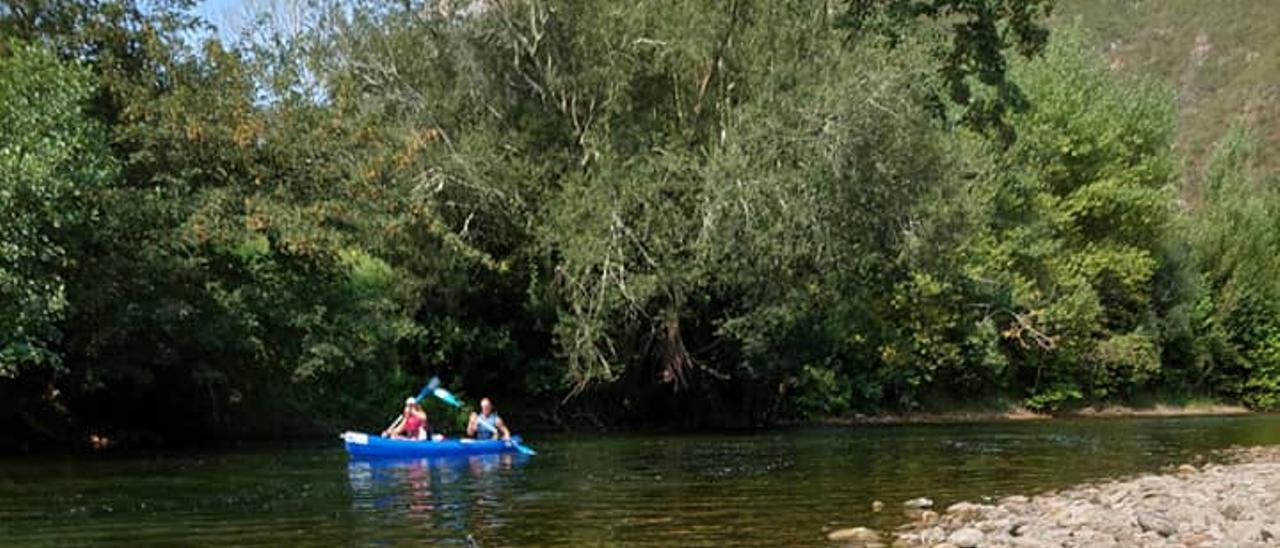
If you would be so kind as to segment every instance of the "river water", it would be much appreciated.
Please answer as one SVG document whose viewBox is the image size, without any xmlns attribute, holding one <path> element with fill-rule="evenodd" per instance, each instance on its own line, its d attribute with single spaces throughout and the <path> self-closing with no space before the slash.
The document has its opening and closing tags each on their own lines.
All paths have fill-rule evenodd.
<svg viewBox="0 0 1280 548">
<path fill-rule="evenodd" d="M 822 546 L 828 529 L 853 526 L 889 528 L 904 522 L 901 501 L 925 495 L 943 506 L 955 501 L 1041 491 L 1094 479 L 1160 469 L 1230 445 L 1280 444 L 1280 416 L 1094 419 L 975 424 L 783 429 L 745 434 L 681 435 L 539 436 L 528 441 L 541 453 L 534 457 L 499 456 L 453 460 L 377 462 L 349 461 L 337 439 L 324 443 L 261 446 L 212 452 L 93 458 L 0 458 L 0 544 L 68 546 L 109 543 L 189 545 L 465 545 L 469 534 L 479 546 L 594 545 L 690 546 L 695 545 Z M 886 503 L 883 512 L 870 511 L 874 500 Z"/>
</svg>

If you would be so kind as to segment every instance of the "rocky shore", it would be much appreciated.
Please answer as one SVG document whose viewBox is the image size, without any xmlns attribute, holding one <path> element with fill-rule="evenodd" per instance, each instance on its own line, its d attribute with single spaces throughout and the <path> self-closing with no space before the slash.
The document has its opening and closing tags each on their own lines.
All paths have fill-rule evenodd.
<svg viewBox="0 0 1280 548">
<path fill-rule="evenodd" d="M 1002 547 L 1251 547 L 1280 546 L 1280 447 L 1263 447 L 1232 451 L 1217 460 L 1221 463 L 1196 466 L 1185 464 L 1165 473 L 1084 485 L 1030 497 L 1010 496 L 991 504 L 957 503 L 941 511 L 917 510 L 917 521 L 899 531 L 894 537 L 882 539 L 863 529 L 856 535 L 853 529 L 834 532 L 828 538 L 856 546 L 885 546 L 944 548 Z"/>
</svg>

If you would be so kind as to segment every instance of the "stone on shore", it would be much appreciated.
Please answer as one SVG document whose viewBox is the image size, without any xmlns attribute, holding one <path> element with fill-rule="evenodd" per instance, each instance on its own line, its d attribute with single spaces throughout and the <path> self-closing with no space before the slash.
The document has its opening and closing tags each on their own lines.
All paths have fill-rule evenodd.
<svg viewBox="0 0 1280 548">
<path fill-rule="evenodd" d="M 978 529 L 970 528 L 964 528 L 951 533 L 948 537 L 947 542 L 959 548 L 974 548 L 981 545 L 985 537 L 984 533 Z"/>
<path fill-rule="evenodd" d="M 879 533 L 871 529 L 864 527 L 855 527 L 836 530 L 827 535 L 828 540 L 843 542 L 857 542 L 866 543 L 877 542 L 881 539 Z"/>
<path fill-rule="evenodd" d="M 987 510 L 991 508 L 990 506 L 976 504 L 965 502 L 961 502 L 950 505 L 945 512 L 950 516 L 954 516 L 958 518 L 967 520 L 976 518 L 982 516 Z"/>
<path fill-rule="evenodd" d="M 940 517 L 938 513 L 930 510 L 925 510 L 920 512 L 917 518 L 922 525 L 932 525 L 937 523 Z"/>
<path fill-rule="evenodd" d="M 899 530 L 893 546 L 928 548 L 952 545 L 956 548 L 1055 547 L 1179 547 L 1280 546 L 1280 446 L 1236 450 L 1227 457 L 1231 464 L 1184 465 L 1165 474 L 1094 483 L 1033 496 L 1006 496 L 992 504 L 952 503 L 937 519 L 917 519 Z M 925 506 L 907 514 L 924 517 Z"/>
<path fill-rule="evenodd" d="M 1153 531 L 1165 537 L 1172 536 L 1177 533 L 1177 527 L 1173 522 L 1159 515 L 1148 512 L 1137 513 L 1137 521 L 1140 527 L 1145 531 Z"/>
<path fill-rule="evenodd" d="M 931 499 L 924 497 L 911 499 L 903 503 L 904 507 L 911 509 L 920 509 L 931 508 L 934 503 Z"/>
</svg>

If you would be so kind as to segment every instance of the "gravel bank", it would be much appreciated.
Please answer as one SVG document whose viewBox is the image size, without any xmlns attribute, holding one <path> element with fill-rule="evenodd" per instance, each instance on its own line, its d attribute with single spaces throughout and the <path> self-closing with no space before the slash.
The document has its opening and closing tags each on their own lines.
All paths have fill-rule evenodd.
<svg viewBox="0 0 1280 548">
<path fill-rule="evenodd" d="M 1030 497 L 1018 496 L 1006 497 L 993 504 L 958 503 L 898 533 L 893 546 L 958 548 L 981 547 L 1244 547 L 1280 546 L 1280 447 L 1261 447 L 1229 452 L 1225 464 L 1183 465 L 1167 473 L 1085 485 Z"/>
</svg>

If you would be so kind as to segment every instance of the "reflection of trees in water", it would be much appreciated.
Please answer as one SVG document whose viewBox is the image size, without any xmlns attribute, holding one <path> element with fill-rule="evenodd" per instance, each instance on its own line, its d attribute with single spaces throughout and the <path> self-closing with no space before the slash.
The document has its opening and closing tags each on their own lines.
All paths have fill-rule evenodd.
<svg viewBox="0 0 1280 548">
<path fill-rule="evenodd" d="M 504 511 L 505 488 L 508 473 L 527 460 L 526 456 L 514 454 L 495 454 L 423 459 L 351 460 L 348 467 L 348 478 L 352 493 L 352 507 L 359 521 L 373 525 L 381 537 L 422 539 L 425 531 L 428 538 L 460 538 L 473 531 L 501 528 L 505 524 Z"/>
</svg>

